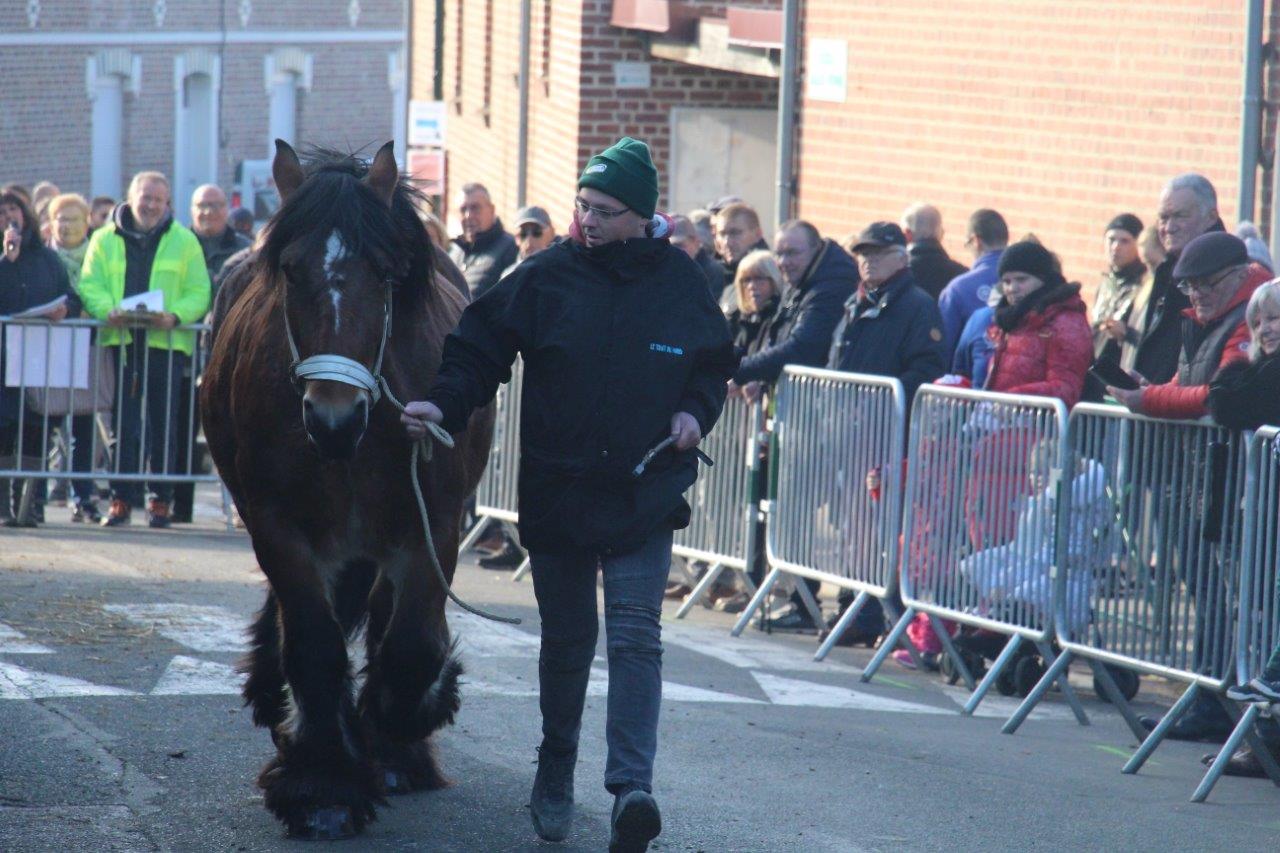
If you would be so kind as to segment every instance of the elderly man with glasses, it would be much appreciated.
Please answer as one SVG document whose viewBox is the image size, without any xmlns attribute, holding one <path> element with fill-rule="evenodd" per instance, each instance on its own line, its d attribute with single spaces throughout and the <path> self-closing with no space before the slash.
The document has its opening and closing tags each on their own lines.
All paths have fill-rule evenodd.
<svg viewBox="0 0 1280 853">
<path fill-rule="evenodd" d="M 643 851 L 662 826 L 652 789 L 661 696 L 661 607 L 671 559 L 673 530 L 688 525 L 691 511 L 683 497 L 699 473 L 696 447 L 721 413 L 735 357 L 726 321 L 709 292 L 702 271 L 684 251 L 650 234 L 658 196 L 658 175 L 647 144 L 627 137 L 589 161 L 578 182 L 575 238 L 538 252 L 468 306 L 444 347 L 442 364 L 426 401 L 408 404 L 403 419 L 410 438 L 423 438 L 427 420 L 459 433 L 474 410 L 489 403 L 519 353 L 524 359 L 518 529 L 530 557 L 541 623 L 539 681 L 543 736 L 530 803 L 534 830 L 546 841 L 563 841 L 571 830 L 573 782 L 585 696 L 598 641 L 596 572 L 603 573 L 609 683 L 606 716 L 605 787 L 615 796 L 610 851 Z"/>
<path fill-rule="evenodd" d="M 1137 372 L 1133 376 L 1142 384 L 1132 391 L 1108 386 L 1108 393 L 1132 411 L 1156 417 L 1178 419 L 1195 419 L 1208 414 L 1207 401 L 1210 381 L 1219 369 L 1235 360 L 1246 359 L 1250 336 L 1245 316 L 1248 300 L 1257 287 L 1271 278 L 1270 272 L 1249 260 L 1244 242 L 1230 233 L 1215 231 L 1197 236 L 1184 247 L 1172 272 L 1178 290 L 1189 298 L 1191 307 L 1183 311 L 1182 344 L 1176 375 L 1164 384 L 1150 384 Z"/>
</svg>

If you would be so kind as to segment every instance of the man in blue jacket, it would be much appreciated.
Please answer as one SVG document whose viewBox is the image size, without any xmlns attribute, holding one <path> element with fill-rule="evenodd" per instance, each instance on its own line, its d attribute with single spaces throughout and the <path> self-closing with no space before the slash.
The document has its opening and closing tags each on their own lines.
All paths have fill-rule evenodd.
<svg viewBox="0 0 1280 853">
<path fill-rule="evenodd" d="M 905 233 L 893 222 L 875 222 L 862 231 L 853 249 L 862 279 L 857 292 L 845 303 L 843 315 L 833 335 L 827 367 L 839 371 L 896 377 L 903 383 L 907 412 L 918 386 L 937 379 L 946 372 L 946 359 L 943 348 L 942 319 L 938 306 L 915 282 L 910 268 Z M 836 642 L 845 646 L 872 642 L 884 631 L 884 616 L 880 599 L 870 598 L 853 622 Z M 828 622 L 828 632 L 856 597 L 851 590 L 842 590 L 839 597 L 840 611 Z M 888 472 L 886 476 L 897 476 L 897 472 Z"/>
<path fill-rule="evenodd" d="M 975 263 L 971 270 L 954 278 L 939 296 L 938 305 L 942 312 L 945 356 L 950 362 L 962 331 L 969 318 L 976 310 L 987 305 L 991 291 L 998 281 L 997 265 L 1009 238 L 1008 226 L 1002 216 L 995 210 L 979 209 L 970 216 L 965 246 L 974 253 Z"/>
</svg>

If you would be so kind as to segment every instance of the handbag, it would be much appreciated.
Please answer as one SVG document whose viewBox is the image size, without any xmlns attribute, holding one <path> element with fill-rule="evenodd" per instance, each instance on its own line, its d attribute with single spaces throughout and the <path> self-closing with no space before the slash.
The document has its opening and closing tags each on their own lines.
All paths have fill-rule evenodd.
<svg viewBox="0 0 1280 853">
<path fill-rule="evenodd" d="M 97 365 L 97 369 L 90 378 L 90 387 L 86 389 L 54 388 L 25 388 L 26 406 L 34 413 L 48 417 L 77 416 L 112 411 L 116 387 L 115 361 L 110 348 L 101 348 L 95 343 L 90 350 L 91 365 Z"/>
</svg>

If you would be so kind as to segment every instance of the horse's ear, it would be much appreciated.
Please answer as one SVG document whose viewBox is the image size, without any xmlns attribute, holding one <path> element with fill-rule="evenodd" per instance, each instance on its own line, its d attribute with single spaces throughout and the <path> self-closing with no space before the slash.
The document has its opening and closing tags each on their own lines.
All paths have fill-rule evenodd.
<svg viewBox="0 0 1280 853">
<path fill-rule="evenodd" d="M 300 162 L 295 151 L 288 143 L 281 139 L 275 139 L 276 152 L 272 166 L 272 175 L 282 203 L 303 183 L 304 175 Z"/>
<path fill-rule="evenodd" d="M 383 202 L 390 208 L 394 191 L 399 178 L 399 169 L 394 156 L 394 143 L 389 141 L 381 147 L 373 159 L 365 179 L 366 184 L 371 187 Z"/>
</svg>

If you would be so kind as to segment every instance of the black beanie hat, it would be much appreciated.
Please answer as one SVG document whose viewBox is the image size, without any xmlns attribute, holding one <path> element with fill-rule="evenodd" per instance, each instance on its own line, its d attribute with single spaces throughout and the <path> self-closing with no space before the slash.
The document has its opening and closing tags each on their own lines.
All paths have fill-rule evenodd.
<svg viewBox="0 0 1280 853">
<path fill-rule="evenodd" d="M 1123 230 L 1131 234 L 1135 239 L 1139 237 L 1144 227 L 1142 221 L 1135 215 L 1131 213 L 1122 213 L 1113 218 L 1104 229 L 1104 233 L 1114 229 Z"/>
<path fill-rule="evenodd" d="M 1029 241 L 1022 241 L 1008 246 L 1003 252 L 998 264 L 998 275 L 1002 277 L 1009 272 L 1020 272 L 1035 276 L 1047 285 L 1062 283 L 1064 280 L 1059 261 L 1055 255 L 1038 243 Z"/>
</svg>

